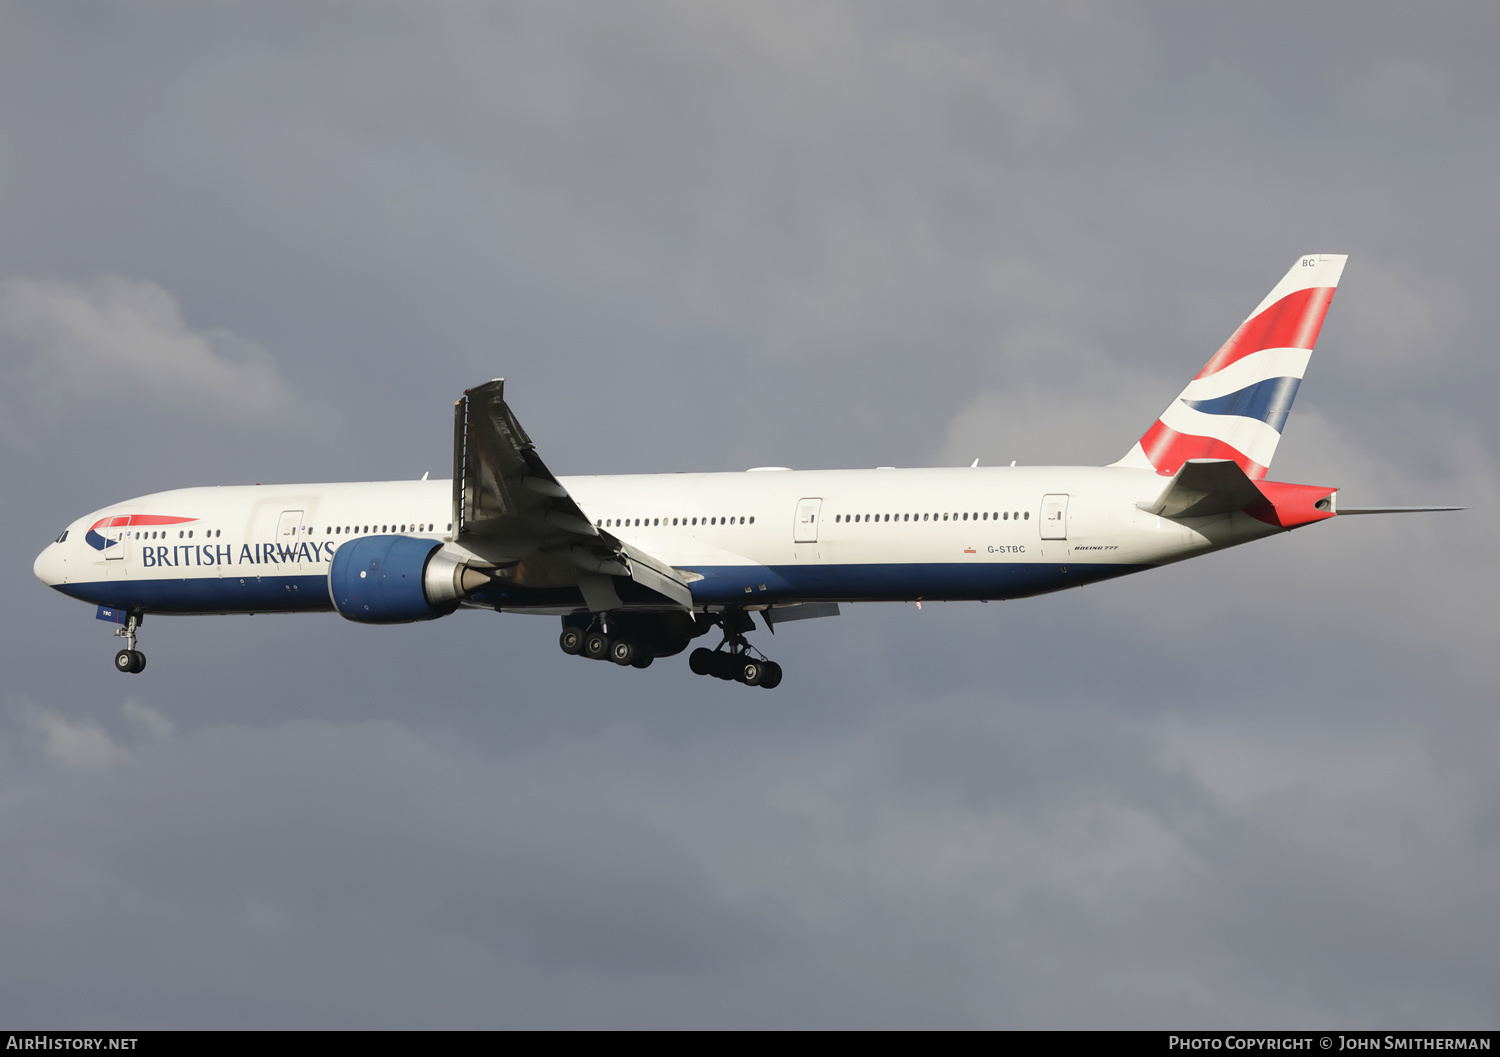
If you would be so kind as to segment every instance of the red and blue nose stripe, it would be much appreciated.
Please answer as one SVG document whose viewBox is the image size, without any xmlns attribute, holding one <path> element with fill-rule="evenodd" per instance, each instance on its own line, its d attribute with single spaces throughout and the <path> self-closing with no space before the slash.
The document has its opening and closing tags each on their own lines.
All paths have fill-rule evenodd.
<svg viewBox="0 0 1500 1057">
<path fill-rule="evenodd" d="M 110 516 L 99 519 L 86 531 L 85 540 L 94 549 L 102 551 L 117 544 L 118 540 L 110 540 L 99 534 L 98 530 L 102 528 L 116 529 L 124 527 L 163 526 L 196 522 L 196 518 L 143 514 Z"/>
</svg>

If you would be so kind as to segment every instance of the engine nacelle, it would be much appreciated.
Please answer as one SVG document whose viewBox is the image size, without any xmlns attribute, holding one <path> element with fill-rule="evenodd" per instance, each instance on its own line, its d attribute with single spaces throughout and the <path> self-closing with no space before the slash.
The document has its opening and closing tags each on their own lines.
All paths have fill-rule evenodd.
<svg viewBox="0 0 1500 1057">
<path fill-rule="evenodd" d="M 329 592 L 336 609 L 349 620 L 371 623 L 401 623 L 432 619 L 455 611 L 460 599 L 490 580 L 487 576 L 470 569 L 461 559 L 444 552 L 440 542 L 407 536 L 380 535 L 348 540 L 335 552 L 329 574 Z"/>
</svg>

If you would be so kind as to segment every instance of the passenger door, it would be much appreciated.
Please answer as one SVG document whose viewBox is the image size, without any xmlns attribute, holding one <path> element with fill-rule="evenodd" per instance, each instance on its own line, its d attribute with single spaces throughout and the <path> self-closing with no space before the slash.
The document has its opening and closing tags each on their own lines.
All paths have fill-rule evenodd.
<svg viewBox="0 0 1500 1057">
<path fill-rule="evenodd" d="M 1044 540 L 1067 540 L 1067 513 L 1069 496 L 1065 494 L 1050 494 L 1044 496 L 1041 509 L 1040 538 Z"/>
<path fill-rule="evenodd" d="M 122 561 L 127 557 L 130 537 L 129 525 L 131 520 L 129 516 L 121 516 L 112 518 L 109 526 L 101 528 L 101 534 L 109 543 L 103 553 L 104 559 L 112 561 Z"/>
<path fill-rule="evenodd" d="M 794 544 L 818 543 L 818 519 L 822 502 L 822 498 L 802 498 L 797 504 L 794 528 Z"/>
<path fill-rule="evenodd" d="M 278 557 L 289 552 L 295 552 L 300 541 L 304 511 L 298 510 L 283 511 L 278 522 L 276 545 Z M 286 560 L 296 561 L 296 558 L 291 558 Z"/>
</svg>

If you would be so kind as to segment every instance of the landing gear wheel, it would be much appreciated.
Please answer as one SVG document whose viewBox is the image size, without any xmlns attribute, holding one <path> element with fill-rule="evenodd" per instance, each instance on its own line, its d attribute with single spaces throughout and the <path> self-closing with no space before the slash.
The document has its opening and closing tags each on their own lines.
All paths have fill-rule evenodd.
<svg viewBox="0 0 1500 1057">
<path fill-rule="evenodd" d="M 617 639 L 610 645 L 609 652 L 610 660 L 621 666 L 629 666 L 634 662 L 640 652 L 635 643 L 628 639 Z"/>
<path fill-rule="evenodd" d="M 559 639 L 559 646 L 566 655 L 577 655 L 584 650 L 585 637 L 584 633 L 580 628 L 569 627 L 562 630 Z"/>
<path fill-rule="evenodd" d="M 769 660 L 746 640 L 744 633 L 753 627 L 749 614 L 743 611 L 728 611 L 714 620 L 723 628 L 724 638 L 716 649 L 700 648 L 693 650 L 689 657 L 689 668 L 696 675 L 709 675 L 722 680 L 738 682 L 745 685 L 773 688 L 781 683 L 782 671 L 779 665 Z"/>
<path fill-rule="evenodd" d="M 694 674 L 702 676 L 710 674 L 712 670 L 714 651 L 701 647 L 692 651 L 689 658 L 689 667 Z"/>
<path fill-rule="evenodd" d="M 135 650 L 121 649 L 115 656 L 114 662 L 116 670 L 122 673 L 132 673 L 136 672 Z"/>
<path fill-rule="evenodd" d="M 608 658 L 610 650 L 610 638 L 601 631 L 588 632 L 584 639 L 583 655 L 590 659 L 601 660 Z"/>
<path fill-rule="evenodd" d="M 641 650 L 635 659 L 631 662 L 632 666 L 638 669 L 644 669 L 650 666 L 655 659 L 653 655 L 645 650 Z"/>
<path fill-rule="evenodd" d="M 711 655 L 711 666 L 709 674 L 721 680 L 730 681 L 734 679 L 739 666 L 738 660 L 734 655 L 721 652 L 716 652 Z"/>
<path fill-rule="evenodd" d="M 133 651 L 135 655 L 135 665 L 132 671 L 137 674 L 143 671 L 146 665 L 146 658 L 143 652 L 137 651 Z"/>
</svg>

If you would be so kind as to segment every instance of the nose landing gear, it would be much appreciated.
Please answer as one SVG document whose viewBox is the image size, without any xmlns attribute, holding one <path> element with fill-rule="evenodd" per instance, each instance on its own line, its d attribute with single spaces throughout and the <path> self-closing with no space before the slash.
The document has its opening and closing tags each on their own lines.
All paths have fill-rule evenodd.
<svg viewBox="0 0 1500 1057">
<path fill-rule="evenodd" d="M 127 615 L 127 623 L 122 627 L 116 629 L 115 636 L 126 638 L 126 648 L 117 652 L 114 659 L 115 669 L 122 673 L 137 674 L 143 671 L 146 665 L 146 656 L 135 648 L 137 639 L 137 630 L 142 622 L 140 614 L 132 613 Z"/>
</svg>

